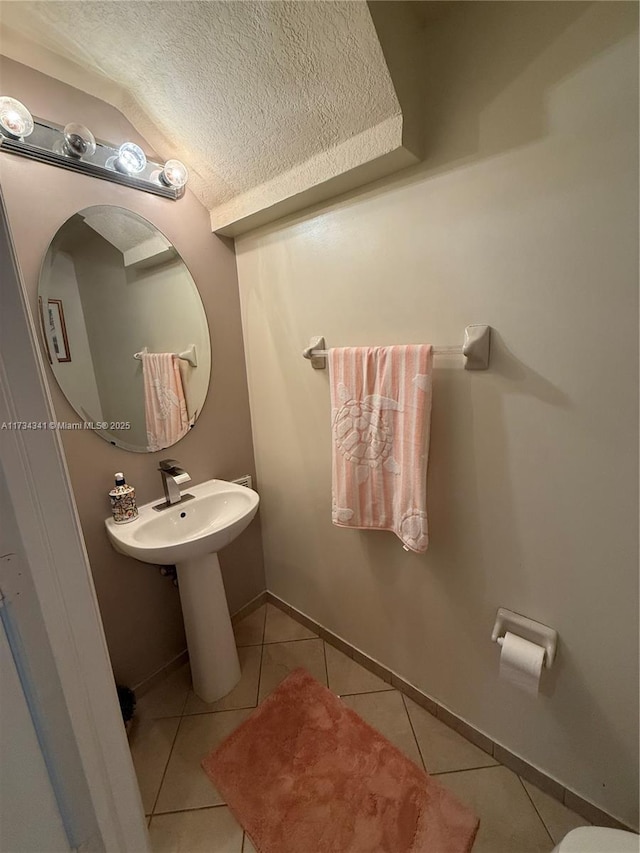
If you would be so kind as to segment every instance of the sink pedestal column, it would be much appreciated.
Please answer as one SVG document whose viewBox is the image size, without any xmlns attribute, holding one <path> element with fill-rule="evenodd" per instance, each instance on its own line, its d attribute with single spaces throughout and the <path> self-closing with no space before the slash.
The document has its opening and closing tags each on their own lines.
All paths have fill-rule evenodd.
<svg viewBox="0 0 640 853">
<path fill-rule="evenodd" d="M 190 662 L 194 691 L 205 703 L 213 702 L 229 693 L 240 679 L 241 671 L 217 553 L 181 562 L 176 566 Z"/>
</svg>

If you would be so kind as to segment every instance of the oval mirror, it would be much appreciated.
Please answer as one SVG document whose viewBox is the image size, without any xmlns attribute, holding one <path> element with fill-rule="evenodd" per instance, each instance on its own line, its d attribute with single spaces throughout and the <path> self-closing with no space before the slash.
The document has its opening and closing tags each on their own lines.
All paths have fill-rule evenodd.
<svg viewBox="0 0 640 853">
<path fill-rule="evenodd" d="M 54 237 L 44 259 L 39 282 L 39 307 L 44 348 L 59 386 L 84 423 L 79 428 L 92 429 L 112 444 L 134 452 L 154 452 L 177 442 L 194 423 L 205 401 L 210 377 L 211 356 L 208 326 L 201 298 L 186 265 L 170 241 L 151 223 L 126 209 L 106 205 L 87 208 L 67 219 Z"/>
</svg>

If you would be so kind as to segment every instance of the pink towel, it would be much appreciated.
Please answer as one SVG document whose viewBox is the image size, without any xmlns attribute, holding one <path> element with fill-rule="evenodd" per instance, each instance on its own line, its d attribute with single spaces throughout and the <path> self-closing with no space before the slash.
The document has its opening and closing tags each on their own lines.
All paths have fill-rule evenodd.
<svg viewBox="0 0 640 853">
<path fill-rule="evenodd" d="M 401 346 L 360 348 L 336 348 L 329 351 L 332 421 L 333 523 L 339 526 L 393 531 L 408 549 L 422 554 L 429 544 L 426 505 L 426 487 L 431 399 L 432 346 L 428 345 Z"/>
<path fill-rule="evenodd" d="M 145 401 L 145 411 L 147 430 L 148 450 L 152 452 L 171 446 L 184 436 L 190 428 L 181 376 L 176 356 L 171 353 L 142 353 L 142 358 Z"/>
</svg>

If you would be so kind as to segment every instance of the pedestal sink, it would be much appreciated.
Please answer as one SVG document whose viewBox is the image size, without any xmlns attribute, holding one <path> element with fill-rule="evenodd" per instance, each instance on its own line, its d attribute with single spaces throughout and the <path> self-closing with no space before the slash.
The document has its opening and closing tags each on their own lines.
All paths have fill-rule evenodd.
<svg viewBox="0 0 640 853">
<path fill-rule="evenodd" d="M 232 541 L 246 528 L 257 512 L 260 496 L 250 488 L 220 480 L 212 480 L 189 488 L 182 501 L 168 508 L 157 512 L 158 500 L 139 508 L 139 517 L 131 523 L 117 524 L 111 518 L 105 521 L 108 536 L 116 551 L 146 563 L 161 565 L 176 565 L 194 689 L 197 695 L 206 702 L 212 702 L 227 694 L 240 679 L 240 668 L 217 552 Z"/>
</svg>

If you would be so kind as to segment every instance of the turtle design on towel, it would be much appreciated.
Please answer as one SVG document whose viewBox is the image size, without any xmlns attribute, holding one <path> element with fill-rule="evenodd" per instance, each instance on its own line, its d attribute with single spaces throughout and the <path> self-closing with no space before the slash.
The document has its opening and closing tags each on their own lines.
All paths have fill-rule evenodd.
<svg viewBox="0 0 640 853">
<path fill-rule="evenodd" d="M 371 469 L 383 465 L 389 473 L 397 474 L 401 473 L 401 465 L 392 457 L 394 432 L 392 421 L 384 415 L 384 410 L 403 411 L 397 400 L 377 394 L 368 395 L 361 400 L 354 398 L 346 386 L 341 382 L 338 395 L 343 405 L 333 413 L 333 428 L 337 448 L 348 460 L 356 465 L 356 478 L 358 485 L 367 481 Z"/>
<path fill-rule="evenodd" d="M 428 527 L 427 514 L 422 510 L 415 508 L 410 508 L 403 516 L 400 525 L 400 537 L 407 547 L 417 552 L 425 551 L 428 544 Z"/>
</svg>

